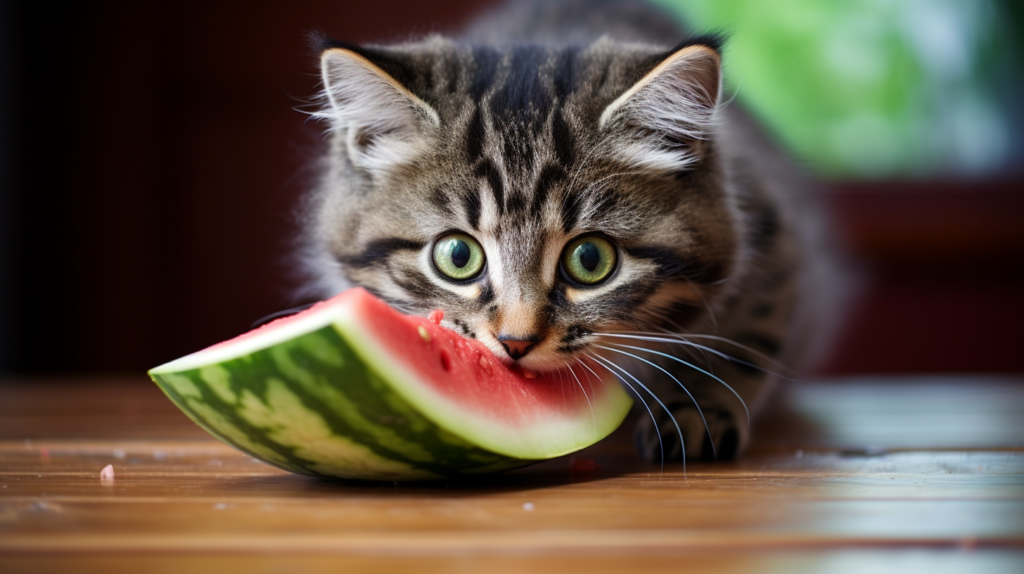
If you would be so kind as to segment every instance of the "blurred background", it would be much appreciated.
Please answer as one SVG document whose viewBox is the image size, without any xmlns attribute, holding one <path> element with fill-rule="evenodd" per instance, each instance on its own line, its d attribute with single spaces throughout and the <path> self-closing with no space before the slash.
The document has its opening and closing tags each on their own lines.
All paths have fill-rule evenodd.
<svg viewBox="0 0 1024 574">
<path fill-rule="evenodd" d="M 0 3 L 0 374 L 36 374 L 137 372 L 247 330 L 257 318 L 291 305 L 295 280 L 289 262 L 296 204 L 311 178 L 307 165 L 323 141 L 318 127 L 293 109 L 316 90 L 316 56 L 306 48 L 306 32 L 316 29 L 353 42 L 387 41 L 433 31 L 452 31 L 492 1 L 461 0 L 430 3 L 408 1 L 248 3 L 143 1 L 128 3 L 47 3 L 16 0 Z M 739 103 L 755 112 L 821 186 L 823 201 L 857 272 L 859 289 L 833 355 L 821 368 L 824 373 L 935 372 L 1018 372 L 1024 313 L 1024 111 L 1021 105 L 1024 19 L 1022 4 L 1011 0 L 658 0 L 694 30 L 725 30 L 732 36 L 725 55 L 727 84 Z"/>
</svg>

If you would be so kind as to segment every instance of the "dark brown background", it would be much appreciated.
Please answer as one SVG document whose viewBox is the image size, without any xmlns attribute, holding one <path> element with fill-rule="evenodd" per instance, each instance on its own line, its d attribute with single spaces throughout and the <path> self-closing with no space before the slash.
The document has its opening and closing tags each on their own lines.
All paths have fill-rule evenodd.
<svg viewBox="0 0 1024 574">
<path fill-rule="evenodd" d="M 452 29 L 484 2 L 336 2 L 303 0 L 264 6 L 143 2 L 89 6 L 21 1 L 5 4 L 0 41 L 4 41 L 0 204 L 0 372 L 138 371 L 236 334 L 263 315 L 290 305 L 289 242 L 295 228 L 294 207 L 309 178 L 303 166 L 321 141 L 318 128 L 292 109 L 315 91 L 315 57 L 306 47 L 305 34 L 315 29 L 355 42 L 399 38 L 411 32 Z M 1024 324 L 1024 199 L 1015 180 L 828 185 L 827 200 L 847 245 L 858 260 L 862 289 L 835 357 L 824 367 L 827 372 L 927 371 L 1019 371 L 1020 325 Z"/>
</svg>

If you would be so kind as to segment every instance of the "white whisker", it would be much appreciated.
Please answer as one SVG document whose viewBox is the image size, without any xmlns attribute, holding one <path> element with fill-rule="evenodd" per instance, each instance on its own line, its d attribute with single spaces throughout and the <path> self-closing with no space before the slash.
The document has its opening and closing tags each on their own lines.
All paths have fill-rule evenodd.
<svg viewBox="0 0 1024 574">
<path fill-rule="evenodd" d="M 595 354 L 590 355 L 594 359 L 608 364 L 620 371 L 627 376 L 643 389 L 660 405 L 674 425 L 677 431 L 680 440 L 681 454 L 684 476 L 686 471 L 685 442 L 680 428 L 675 418 L 671 412 L 661 400 L 646 386 L 642 383 L 634 376 L 617 364 L 605 358 L 599 356 Z M 652 419 L 654 422 L 654 427 L 659 439 L 659 445 L 661 446 L 662 464 L 662 470 L 664 465 L 664 451 L 663 444 L 661 440 L 661 430 L 652 412 Z"/>
<path fill-rule="evenodd" d="M 615 346 L 637 350 L 658 355 L 680 363 L 708 376 L 719 382 L 729 390 L 739 400 L 745 411 L 748 426 L 750 423 L 750 417 L 749 410 L 745 402 L 739 394 L 730 385 L 720 378 L 705 370 L 675 356 L 665 353 L 646 348 L 629 345 L 611 343 Z"/>
<path fill-rule="evenodd" d="M 689 397 L 697 409 L 705 427 L 709 441 L 711 445 L 714 459 L 717 459 L 717 453 L 713 438 L 708 424 L 700 406 L 696 399 L 682 382 L 668 371 L 655 363 L 634 354 L 601 345 L 594 345 L 595 347 L 622 354 L 641 361 L 659 370 L 676 382 L 684 391 Z"/>
<path fill-rule="evenodd" d="M 631 390 L 648 412 L 654 426 L 657 436 L 659 444 L 661 463 L 661 472 L 664 473 L 664 448 L 661 437 L 656 418 L 655 418 L 651 409 L 640 393 L 631 384 L 609 368 L 601 363 L 596 355 L 587 354 L 593 358 L 598 365 L 602 366 Z M 593 370 L 587 367 L 592 373 Z M 598 375 L 594 373 L 596 377 Z"/>
<path fill-rule="evenodd" d="M 591 369 L 586 365 L 584 360 L 576 356 L 575 360 L 585 368 L 586 368 L 588 372 L 587 376 L 588 384 L 591 390 L 591 394 L 594 394 L 594 387 L 590 373 L 593 373 L 593 375 L 602 385 L 606 389 L 607 385 L 604 380 L 600 377 Z"/>
<path fill-rule="evenodd" d="M 578 377 L 568 362 L 563 360 L 569 370 L 570 374 L 572 374 L 584 395 L 590 408 L 592 415 L 594 440 L 597 441 L 597 434 L 596 415 L 591 401 Z"/>
<path fill-rule="evenodd" d="M 578 358 L 577 357 L 577 361 L 590 373 L 596 378 L 604 384 L 604 382 L 602 378 L 586 364 L 586 362 Z M 589 380 L 589 374 L 588 377 Z"/>
<path fill-rule="evenodd" d="M 729 361 L 749 366 L 775 376 L 786 379 L 784 376 L 765 369 L 759 365 L 742 360 L 719 351 L 713 348 L 684 340 L 674 336 L 668 339 L 655 336 L 635 335 L 631 335 L 612 333 L 603 333 L 599 336 L 637 340 L 659 343 L 677 344 L 681 345 L 699 350 L 704 358 L 706 363 L 710 363 L 704 354 L 705 351 Z M 710 365 L 707 370 L 711 370 Z"/>
<path fill-rule="evenodd" d="M 699 334 L 694 334 L 686 333 L 685 338 L 698 338 L 714 340 L 735 346 L 765 360 L 778 368 L 783 369 L 795 375 L 797 373 L 772 357 L 764 353 L 746 345 L 737 342 L 727 338 L 715 335 Z M 769 373 L 778 376 L 782 376 L 775 373 Z"/>
<path fill-rule="evenodd" d="M 690 350 L 695 349 L 696 353 L 699 353 L 709 371 L 713 371 L 711 362 L 705 350 L 714 350 L 688 341 L 682 336 L 663 327 L 654 327 L 666 336 L 679 339 L 683 345 L 691 347 L 689 350 L 691 355 L 696 354 Z M 645 333 L 643 332 L 637 331 L 637 333 Z"/>
<path fill-rule="evenodd" d="M 666 337 L 659 333 L 636 331 L 623 332 L 595 333 L 595 335 L 640 340 L 652 342 L 679 344 L 706 351 L 726 360 L 751 367 L 784 380 L 793 381 L 795 379 L 767 369 L 756 364 L 735 357 L 710 347 L 689 341 L 686 337 L 692 337 L 711 338 L 735 345 L 787 371 L 793 372 L 780 363 L 755 350 L 721 337 L 701 335 L 681 335 L 673 333 Z"/>
</svg>

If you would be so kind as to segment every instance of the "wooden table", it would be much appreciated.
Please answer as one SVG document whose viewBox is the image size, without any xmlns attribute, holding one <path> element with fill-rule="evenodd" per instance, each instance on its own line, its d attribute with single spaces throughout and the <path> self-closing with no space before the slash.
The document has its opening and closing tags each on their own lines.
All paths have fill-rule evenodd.
<svg viewBox="0 0 1024 574">
<path fill-rule="evenodd" d="M 185 418 L 144 378 L 0 382 L 0 572 L 67 572 L 304 571 L 527 572 L 537 571 L 638 572 L 716 571 L 785 572 L 1024 572 L 1024 381 L 1019 377 L 837 379 L 789 386 L 760 423 L 758 437 L 747 456 L 739 462 L 665 467 L 639 465 L 630 453 L 629 432 L 621 432 L 577 457 L 597 460 L 602 470 L 574 473 L 565 459 L 504 475 L 414 486 L 326 482 L 292 475 L 251 459 L 214 440 Z M 109 463 L 116 469 L 114 482 L 100 480 L 100 470 Z"/>
</svg>

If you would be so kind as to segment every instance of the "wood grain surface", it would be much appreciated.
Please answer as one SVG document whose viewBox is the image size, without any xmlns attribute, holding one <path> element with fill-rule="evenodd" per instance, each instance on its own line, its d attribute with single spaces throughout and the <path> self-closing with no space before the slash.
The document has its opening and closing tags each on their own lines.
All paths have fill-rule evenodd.
<svg viewBox="0 0 1024 574">
<path fill-rule="evenodd" d="M 346 483 L 310 479 L 275 469 L 217 442 L 179 413 L 150 382 L 135 377 L 0 382 L 0 572 L 346 571 L 487 572 L 645 572 L 708 571 L 737 572 L 1024 572 L 1024 381 L 1017 377 L 887 378 L 874 377 L 795 384 L 785 389 L 758 423 L 756 441 L 741 461 L 664 466 L 640 464 L 632 455 L 628 428 L 572 458 L 596 460 L 600 470 L 578 472 L 567 458 L 502 475 L 415 485 Z M 111 463 L 115 480 L 101 481 L 100 470 Z"/>
</svg>

